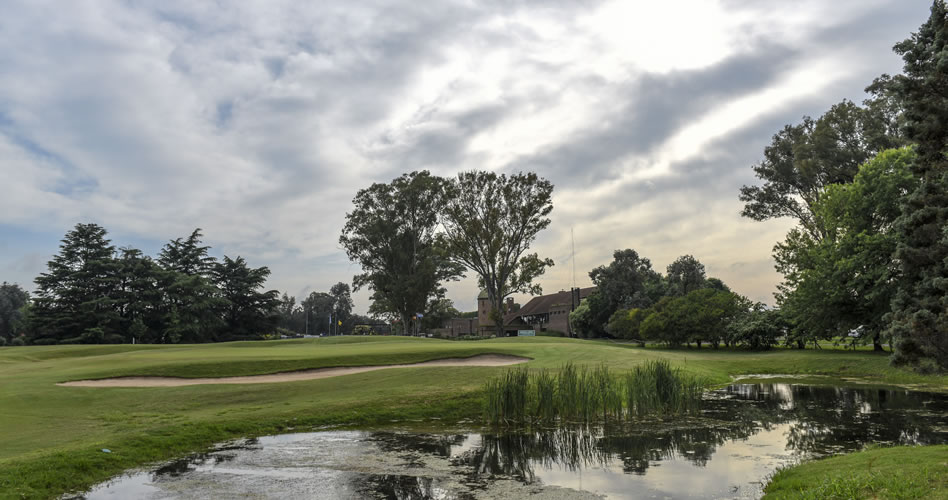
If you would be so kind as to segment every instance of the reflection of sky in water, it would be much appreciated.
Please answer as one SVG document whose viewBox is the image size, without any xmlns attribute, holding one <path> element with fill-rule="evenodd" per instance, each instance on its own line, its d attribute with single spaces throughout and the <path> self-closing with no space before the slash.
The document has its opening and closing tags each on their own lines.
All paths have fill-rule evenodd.
<svg viewBox="0 0 948 500">
<path fill-rule="evenodd" d="M 654 461 L 645 475 L 631 475 L 624 473 L 621 465 L 611 461 L 603 467 L 590 467 L 579 473 L 571 472 L 562 467 L 554 467 L 550 469 L 538 468 L 535 476 L 544 484 L 553 485 L 588 491 L 611 498 L 754 498 L 761 495 L 761 481 L 779 466 L 794 461 L 794 455 L 785 450 L 786 434 L 790 424 L 781 424 L 770 430 L 760 432 L 744 440 L 729 441 L 716 449 L 712 459 L 704 466 L 699 466 L 682 457 L 676 456 Z"/>
<path fill-rule="evenodd" d="M 928 444 L 948 442 L 948 396 L 882 389 L 850 389 L 779 384 L 740 384 L 709 394 L 703 403 L 703 418 L 661 423 L 641 423 L 610 429 L 561 428 L 520 432 L 469 434 L 334 431 L 280 435 L 232 443 L 214 451 L 167 464 L 154 471 L 134 473 L 98 487 L 87 495 L 90 500 L 121 498 L 163 499 L 174 498 L 389 498 L 410 500 L 492 498 L 570 498 L 589 493 L 615 498 L 758 498 L 762 482 L 779 466 L 804 458 L 857 450 L 867 443 Z"/>
</svg>

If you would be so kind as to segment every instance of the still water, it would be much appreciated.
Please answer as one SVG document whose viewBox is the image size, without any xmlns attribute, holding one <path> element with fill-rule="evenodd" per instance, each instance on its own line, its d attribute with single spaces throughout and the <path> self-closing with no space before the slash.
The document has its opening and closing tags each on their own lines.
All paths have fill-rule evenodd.
<svg viewBox="0 0 948 500">
<path fill-rule="evenodd" d="M 948 444 L 948 395 L 888 389 L 858 389 L 779 384 L 738 384 L 707 394 L 700 418 L 596 428 L 555 428 L 516 432 L 428 433 L 393 431 L 335 431 L 279 435 L 228 443 L 212 451 L 183 459 L 153 470 L 130 473 L 99 486 L 79 498 L 96 499 L 131 498 L 158 499 L 183 498 L 479 499 L 484 498 L 687 498 L 691 499 L 758 498 L 766 479 L 777 467 L 808 458 L 855 451 L 867 444 Z"/>
</svg>

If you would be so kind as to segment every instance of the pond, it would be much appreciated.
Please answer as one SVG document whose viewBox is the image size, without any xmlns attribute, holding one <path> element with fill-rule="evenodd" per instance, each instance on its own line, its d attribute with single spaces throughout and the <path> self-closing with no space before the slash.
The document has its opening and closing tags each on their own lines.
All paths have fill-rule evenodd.
<svg viewBox="0 0 948 500">
<path fill-rule="evenodd" d="M 465 499 L 488 498 L 758 498 L 764 483 L 777 467 L 808 458 L 855 451 L 867 444 L 948 444 L 948 395 L 879 388 L 865 389 L 779 384 L 737 384 L 706 394 L 701 417 L 682 420 L 589 428 L 578 427 L 504 431 L 423 433 L 412 431 L 332 431 L 279 435 L 239 441 L 150 470 L 127 474 L 97 487 L 80 498 L 308 498 Z"/>
</svg>

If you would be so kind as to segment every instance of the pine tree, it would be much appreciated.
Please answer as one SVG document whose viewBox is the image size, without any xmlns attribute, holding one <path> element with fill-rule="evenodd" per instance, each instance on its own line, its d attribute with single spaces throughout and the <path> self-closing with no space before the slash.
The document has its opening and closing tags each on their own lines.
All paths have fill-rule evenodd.
<svg viewBox="0 0 948 500">
<path fill-rule="evenodd" d="M 936 0 L 932 5 L 930 18 L 909 38 L 896 45 L 894 49 L 904 60 L 904 73 L 890 78 L 884 75 L 870 89 L 883 87 L 902 103 L 904 128 L 907 137 L 917 144 L 918 160 L 912 169 L 919 181 L 917 189 L 908 196 L 896 226 L 902 238 L 894 257 L 902 266 L 902 281 L 893 304 L 889 330 L 897 340 L 894 362 L 948 369 L 948 160 L 946 156 L 948 141 L 948 10 L 944 0 Z"/>
<path fill-rule="evenodd" d="M 225 256 L 223 261 L 215 264 L 213 270 L 214 281 L 221 293 L 224 328 L 222 333 L 218 336 L 218 340 L 257 339 L 264 334 L 271 333 L 275 330 L 279 320 L 278 308 L 280 301 L 276 290 L 260 291 L 270 273 L 268 267 L 251 268 L 241 256 L 235 259 Z"/>
<path fill-rule="evenodd" d="M 107 230 L 95 224 L 78 224 L 61 240 L 60 251 L 48 264 L 48 271 L 36 278 L 37 293 L 31 313 L 32 322 L 30 326 L 34 336 L 33 342 L 38 344 L 63 343 L 90 343 L 121 342 L 122 338 L 118 335 L 119 319 L 116 292 L 119 273 L 119 265 L 114 257 L 115 249 L 106 238 Z"/>
<path fill-rule="evenodd" d="M 160 253 L 158 261 L 162 268 L 160 285 L 164 295 L 162 303 L 162 331 L 157 341 L 164 343 L 193 343 L 217 341 L 223 325 L 220 314 L 225 301 L 220 297 L 220 293 L 211 280 L 211 272 L 216 260 L 208 255 L 209 246 L 201 246 L 201 230 L 196 228 L 187 239 L 178 238 L 167 243 Z"/>
<path fill-rule="evenodd" d="M 159 339 L 161 328 L 161 313 L 162 291 L 160 287 L 162 269 L 153 260 L 137 249 L 127 247 L 120 249 L 119 265 L 118 300 L 117 305 L 121 319 L 122 331 L 126 342 L 151 343 Z"/>
</svg>

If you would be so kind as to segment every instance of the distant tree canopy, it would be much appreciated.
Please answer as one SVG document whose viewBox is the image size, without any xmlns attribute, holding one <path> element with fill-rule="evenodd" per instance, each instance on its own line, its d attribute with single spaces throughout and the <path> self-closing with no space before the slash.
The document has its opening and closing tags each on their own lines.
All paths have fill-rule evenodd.
<svg viewBox="0 0 948 500">
<path fill-rule="evenodd" d="M 36 278 L 37 291 L 23 330 L 34 344 L 75 343 L 129 343 L 133 341 L 161 343 L 203 342 L 258 338 L 275 330 L 279 317 L 277 291 L 261 291 L 269 272 L 266 267 L 250 268 L 241 256 L 234 259 L 225 256 L 220 263 L 208 255 L 208 247 L 202 246 L 200 230 L 195 230 L 188 238 L 171 240 L 161 251 L 158 259 L 154 260 L 133 248 L 116 249 L 107 238 L 107 230 L 95 224 L 79 224 L 62 239 L 59 252 L 48 264 L 48 270 Z"/>
<path fill-rule="evenodd" d="M 27 292 L 17 284 L 11 284 L 4 281 L 0 286 L 0 338 L 4 339 L 4 343 L 11 341 L 20 334 L 28 314 L 27 309 L 30 302 L 30 297 L 28 292 Z"/>
<path fill-rule="evenodd" d="M 613 263 L 593 269 L 589 275 L 599 289 L 587 297 L 569 316 L 573 330 L 583 337 L 595 337 L 608 336 L 640 341 L 663 342 L 675 347 L 685 343 L 709 343 L 716 347 L 722 342 L 731 345 L 732 340 L 725 333 L 729 323 L 750 311 L 752 304 L 746 299 L 732 292 L 720 279 L 706 277 L 704 265 L 691 255 L 681 256 L 669 265 L 666 277 L 653 270 L 649 259 L 642 257 L 633 249 L 615 250 Z"/>
</svg>

